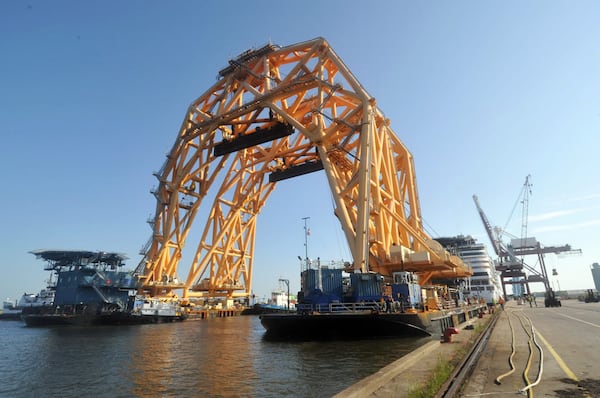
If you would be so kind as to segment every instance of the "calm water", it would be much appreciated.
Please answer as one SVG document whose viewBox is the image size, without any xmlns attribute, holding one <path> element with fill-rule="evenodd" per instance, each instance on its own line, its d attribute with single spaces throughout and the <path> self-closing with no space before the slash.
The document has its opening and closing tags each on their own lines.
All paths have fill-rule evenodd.
<svg viewBox="0 0 600 398">
<path fill-rule="evenodd" d="M 0 397 L 285 397 L 329 397 L 414 349 L 430 339 L 395 339 L 340 342 L 270 342 L 263 339 L 264 331 L 257 316 L 247 316 L 168 324 L 125 326 L 27 328 L 20 322 L 0 321 Z"/>
</svg>

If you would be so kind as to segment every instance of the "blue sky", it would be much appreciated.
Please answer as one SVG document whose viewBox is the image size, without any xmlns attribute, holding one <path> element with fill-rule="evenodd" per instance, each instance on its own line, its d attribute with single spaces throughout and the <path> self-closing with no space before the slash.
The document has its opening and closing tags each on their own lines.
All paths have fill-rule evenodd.
<svg viewBox="0 0 600 398">
<path fill-rule="evenodd" d="M 453 2 L 365 1 L 293 2 L 274 1 L 232 2 L 153 1 L 105 2 L 54 1 L 0 2 L 0 176 L 2 183 L 0 210 L 0 296 L 13 298 L 40 289 L 47 274 L 29 251 L 44 248 L 106 250 L 127 253 L 131 269 L 141 260 L 138 252 L 152 232 L 145 221 L 154 213 L 154 197 L 148 192 L 157 183 L 152 173 L 159 169 L 174 141 L 188 105 L 214 83 L 219 69 L 241 52 L 271 42 L 282 46 L 322 36 L 328 41 L 392 121 L 392 128 L 414 155 L 422 213 L 432 236 L 469 234 L 489 243 L 471 197 L 476 194 L 492 223 L 519 237 L 521 228 L 521 207 L 509 218 L 527 174 L 532 176 L 528 231 L 547 246 L 568 243 L 584 252 L 575 256 L 547 256 L 546 263 L 560 274 L 551 281 L 563 289 L 593 288 L 590 265 L 600 261 L 600 155 L 600 46 L 600 3 L 592 1 L 457 1 Z M 278 286 L 278 278 L 290 278 L 292 291 L 299 289 L 299 255 L 304 256 L 304 217 L 310 217 L 309 255 L 326 261 L 350 258 L 343 235 L 333 215 L 332 201 L 322 173 L 281 182 L 261 214 L 258 227 L 253 289 L 260 298 Z"/>
</svg>

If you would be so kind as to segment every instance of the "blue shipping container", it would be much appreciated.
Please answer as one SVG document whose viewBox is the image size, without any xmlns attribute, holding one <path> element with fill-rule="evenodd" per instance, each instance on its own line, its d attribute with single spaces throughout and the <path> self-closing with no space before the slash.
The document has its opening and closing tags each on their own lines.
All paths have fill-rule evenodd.
<svg viewBox="0 0 600 398">
<path fill-rule="evenodd" d="M 421 289 L 419 285 L 414 283 L 402 283 L 398 284 L 392 284 L 392 293 L 393 299 L 397 301 L 401 298 L 403 302 L 407 305 L 414 307 L 418 307 L 421 302 Z"/>
<path fill-rule="evenodd" d="M 342 296 L 343 289 L 342 284 L 342 269 L 321 269 L 321 285 L 323 294 L 335 297 L 335 299 L 340 300 Z M 319 287 L 319 270 L 310 269 L 302 272 L 301 275 L 302 290 L 305 298 L 309 299 Z"/>
<path fill-rule="evenodd" d="M 382 283 L 380 275 L 369 273 L 353 273 L 350 278 L 351 282 L 351 290 L 353 299 L 355 302 L 368 301 L 380 301 L 382 297 Z"/>
</svg>

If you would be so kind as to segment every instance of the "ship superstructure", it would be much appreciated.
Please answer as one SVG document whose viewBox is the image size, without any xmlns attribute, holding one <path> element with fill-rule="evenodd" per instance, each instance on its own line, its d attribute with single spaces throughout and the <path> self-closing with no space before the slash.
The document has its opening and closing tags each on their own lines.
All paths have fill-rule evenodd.
<svg viewBox="0 0 600 398">
<path fill-rule="evenodd" d="M 169 302 L 165 302 L 138 294 L 139 282 L 130 271 L 124 271 L 122 268 L 127 257 L 120 253 L 97 251 L 67 250 L 39 250 L 31 252 L 35 256 L 46 261 L 45 270 L 50 271 L 56 275 L 56 283 L 52 302 L 48 305 L 23 307 L 22 318 L 28 326 L 41 326 L 55 324 L 137 323 L 142 323 L 181 319 L 182 315 L 179 306 Z"/>
<path fill-rule="evenodd" d="M 469 279 L 469 285 L 466 290 L 472 299 L 479 300 L 484 299 L 489 306 L 497 303 L 499 298 L 502 294 L 502 290 L 499 273 L 495 268 L 494 262 L 488 253 L 485 245 L 479 242 L 471 236 L 458 235 L 454 237 L 449 237 L 437 238 L 436 240 L 449 251 L 458 256 L 473 269 L 473 274 Z"/>
</svg>

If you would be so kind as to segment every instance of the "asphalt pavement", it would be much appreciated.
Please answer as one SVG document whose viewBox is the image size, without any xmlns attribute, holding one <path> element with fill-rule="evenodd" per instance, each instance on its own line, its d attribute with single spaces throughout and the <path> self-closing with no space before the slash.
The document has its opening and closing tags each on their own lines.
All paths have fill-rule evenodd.
<svg viewBox="0 0 600 398">
<path fill-rule="evenodd" d="M 562 301 L 562 307 L 547 308 L 538 300 L 538 306 L 509 301 L 500 313 L 489 340 L 481 356 L 472 369 L 471 376 L 464 382 L 458 397 L 500 397 L 510 395 L 533 397 L 584 398 L 600 397 L 600 303 L 585 303 L 572 299 Z M 430 378 L 436 365 L 440 360 L 452 358 L 465 352 L 471 347 L 477 335 L 475 330 L 483 328 L 492 317 L 487 313 L 483 318 L 475 318 L 460 326 L 459 334 L 453 335 L 451 343 L 444 343 L 434 340 L 336 395 L 336 397 L 406 397 Z"/>
<path fill-rule="evenodd" d="M 489 341 L 471 376 L 461 391 L 460 397 L 490 397 L 517 394 L 525 396 L 570 398 L 585 397 L 600 397 L 600 303 L 586 303 L 571 299 L 562 301 L 562 307 L 546 308 L 538 301 L 538 306 L 509 301 L 500 315 Z"/>
</svg>

